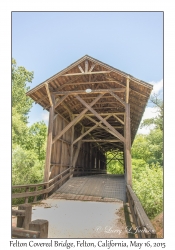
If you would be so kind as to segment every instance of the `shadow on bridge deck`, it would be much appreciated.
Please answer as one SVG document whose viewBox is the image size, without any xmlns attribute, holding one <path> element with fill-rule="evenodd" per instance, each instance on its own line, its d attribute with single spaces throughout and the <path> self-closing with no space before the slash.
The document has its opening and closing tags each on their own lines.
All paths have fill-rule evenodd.
<svg viewBox="0 0 175 250">
<path fill-rule="evenodd" d="M 78 177 L 74 177 L 70 179 L 59 188 L 50 198 L 55 199 L 81 200 L 98 201 L 116 201 L 120 200 L 121 201 L 125 201 L 126 197 L 125 183 L 124 176 L 122 175 L 100 174 L 97 175 L 85 176 Z"/>
</svg>

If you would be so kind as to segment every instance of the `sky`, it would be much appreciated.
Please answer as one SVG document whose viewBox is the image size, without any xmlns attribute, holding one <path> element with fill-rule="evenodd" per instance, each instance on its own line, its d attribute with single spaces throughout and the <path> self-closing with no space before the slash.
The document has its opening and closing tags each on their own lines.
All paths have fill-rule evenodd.
<svg viewBox="0 0 175 250">
<path fill-rule="evenodd" d="M 29 85 L 31 89 L 71 64 L 86 54 L 129 74 L 139 79 L 154 85 L 154 92 L 158 94 L 162 97 L 163 85 L 163 12 L 12 12 L 12 56 L 17 62 L 17 66 L 23 66 L 28 70 L 34 72 L 34 78 L 32 84 Z M 38 104 L 34 104 L 29 115 L 29 125 L 35 122 L 43 120 L 48 124 L 48 112 L 43 110 Z M 142 119 L 156 116 L 156 112 L 149 102 Z M 138 133 L 149 133 L 149 128 L 138 129 Z"/>
</svg>

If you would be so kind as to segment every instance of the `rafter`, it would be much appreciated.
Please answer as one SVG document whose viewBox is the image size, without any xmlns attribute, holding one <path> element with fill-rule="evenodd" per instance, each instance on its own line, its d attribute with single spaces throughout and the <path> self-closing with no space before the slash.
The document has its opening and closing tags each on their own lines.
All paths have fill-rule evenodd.
<svg viewBox="0 0 175 250">
<path fill-rule="evenodd" d="M 50 91 L 49 90 L 48 85 L 49 84 L 45 83 L 45 86 L 48 98 L 49 98 L 50 106 L 53 106 L 53 104 Z"/>
</svg>

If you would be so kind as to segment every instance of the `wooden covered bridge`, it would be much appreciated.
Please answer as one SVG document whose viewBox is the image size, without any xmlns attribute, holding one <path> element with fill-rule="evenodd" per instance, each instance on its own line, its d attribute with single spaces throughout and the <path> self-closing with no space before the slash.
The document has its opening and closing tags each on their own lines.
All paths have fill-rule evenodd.
<svg viewBox="0 0 175 250">
<path fill-rule="evenodd" d="M 139 214 L 145 213 L 132 189 L 131 147 L 152 89 L 151 85 L 95 59 L 87 55 L 80 59 L 28 92 L 27 95 L 49 112 L 49 120 L 45 167 L 44 174 L 44 182 L 39 184 L 24 185 L 20 187 L 26 188 L 26 192 L 13 194 L 11 198 L 25 197 L 28 203 L 28 197 L 33 196 L 35 201 L 38 195 L 44 194 L 46 198 L 51 195 L 54 197 L 80 199 L 95 200 L 95 198 L 106 200 L 115 199 L 126 200 L 125 194 L 130 203 L 132 212 L 137 224 L 142 227 L 145 222 L 148 226 L 148 219 L 145 214 L 141 218 Z M 107 165 L 106 154 L 107 152 L 117 153 L 122 151 L 123 159 L 124 176 L 111 175 L 107 174 Z M 40 184 L 40 191 L 38 188 Z"/>
</svg>

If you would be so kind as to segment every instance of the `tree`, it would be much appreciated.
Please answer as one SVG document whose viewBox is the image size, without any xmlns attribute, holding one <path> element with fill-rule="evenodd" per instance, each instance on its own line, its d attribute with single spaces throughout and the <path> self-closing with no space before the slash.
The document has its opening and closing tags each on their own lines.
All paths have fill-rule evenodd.
<svg viewBox="0 0 175 250">
<path fill-rule="evenodd" d="M 47 127 L 44 122 L 40 122 L 36 123 L 31 126 L 27 126 L 28 114 L 32 106 L 32 102 L 31 98 L 27 97 L 25 92 L 29 90 L 27 86 L 27 82 L 31 82 L 33 78 L 33 72 L 30 72 L 23 67 L 17 67 L 16 61 L 12 58 L 12 184 L 15 185 L 29 183 L 34 183 L 39 182 L 43 180 L 43 174 L 45 154 L 46 139 Z"/>
<path fill-rule="evenodd" d="M 31 150 L 31 149 L 34 150 L 37 155 L 39 160 L 44 160 L 45 158 L 46 143 L 47 131 L 47 127 L 43 121 L 35 123 L 29 127 L 29 130 L 27 140 L 26 149 Z"/>
<path fill-rule="evenodd" d="M 12 107 L 15 108 L 17 113 L 21 114 L 21 119 L 25 122 L 27 123 L 27 115 L 29 112 L 32 106 L 33 101 L 32 100 L 32 99 L 27 96 L 26 97 L 26 93 L 29 89 L 29 87 L 27 87 L 27 82 L 32 82 L 34 72 L 30 72 L 23 67 L 17 67 L 17 65 L 15 59 L 12 59 Z"/>
<path fill-rule="evenodd" d="M 154 118 L 145 119 L 142 123 L 141 126 L 141 128 L 145 126 L 149 126 L 153 124 L 154 124 L 156 129 L 161 129 L 159 130 L 163 131 L 163 100 L 159 99 L 157 95 L 155 94 L 150 97 L 150 101 L 153 103 L 155 108 L 157 108 L 157 116 Z"/>
</svg>

